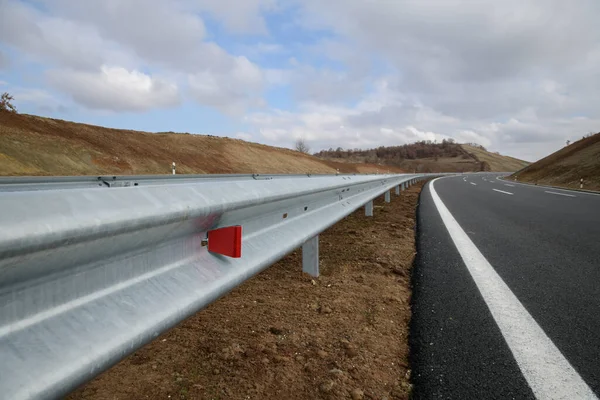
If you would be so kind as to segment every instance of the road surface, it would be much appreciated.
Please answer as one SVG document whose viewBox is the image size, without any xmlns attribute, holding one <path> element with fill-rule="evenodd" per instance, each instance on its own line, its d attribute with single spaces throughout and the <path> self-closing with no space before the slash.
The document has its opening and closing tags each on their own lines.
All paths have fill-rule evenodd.
<svg viewBox="0 0 600 400">
<path fill-rule="evenodd" d="M 412 365 L 416 399 L 444 398 L 455 399 L 513 399 L 596 398 L 600 393 L 600 195 L 526 185 L 498 180 L 498 174 L 471 174 L 438 179 L 426 185 L 422 193 L 418 214 L 418 253 L 413 274 L 413 318 L 411 327 Z"/>
</svg>

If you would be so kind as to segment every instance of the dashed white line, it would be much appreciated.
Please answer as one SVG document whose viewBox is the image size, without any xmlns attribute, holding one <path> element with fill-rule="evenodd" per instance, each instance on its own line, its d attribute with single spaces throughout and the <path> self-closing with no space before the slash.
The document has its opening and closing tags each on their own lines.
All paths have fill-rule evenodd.
<svg viewBox="0 0 600 400">
<path fill-rule="evenodd" d="M 577 197 L 577 196 L 569 194 L 555 192 L 549 191 L 545 191 L 545 193 L 547 193 L 557 195 L 571 197 Z"/>
<path fill-rule="evenodd" d="M 470 184 L 474 185 L 478 185 L 476 183 L 472 182 L 470 182 Z"/>
<path fill-rule="evenodd" d="M 513 195 L 513 193 L 500 190 L 496 189 L 491 189 L 494 191 L 509 195 Z"/>
<path fill-rule="evenodd" d="M 446 207 L 435 190 L 434 186 L 436 179 L 430 185 L 431 195 L 441 217 L 455 245 L 514 357 L 522 373 L 537 399 L 597 399 L 594 393 L 537 323 L 471 240 Z"/>
<path fill-rule="evenodd" d="M 510 184 L 505 184 L 505 186 L 512 187 L 514 187 L 514 185 Z"/>
<path fill-rule="evenodd" d="M 589 191 L 579 191 L 571 189 L 554 187 L 542 185 L 536 185 L 518 182 L 513 182 L 518 185 L 527 187 L 532 188 L 540 188 L 538 189 L 546 188 L 555 190 L 571 192 L 571 193 L 575 192 L 579 195 L 581 195 L 600 196 L 600 193 L 596 193 Z M 495 179 L 500 180 L 504 180 L 498 177 Z"/>
</svg>

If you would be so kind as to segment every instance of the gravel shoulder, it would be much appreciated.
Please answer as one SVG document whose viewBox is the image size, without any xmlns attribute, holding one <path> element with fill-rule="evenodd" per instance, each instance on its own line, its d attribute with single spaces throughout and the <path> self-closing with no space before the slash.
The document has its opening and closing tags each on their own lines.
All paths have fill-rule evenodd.
<svg viewBox="0 0 600 400">
<path fill-rule="evenodd" d="M 393 194 L 391 204 L 383 203 L 383 196 L 375 201 L 375 216 L 367 219 L 362 208 L 320 235 L 321 277 L 315 280 L 301 272 L 301 252 L 297 250 L 221 299 L 127 358 L 111 369 L 71 394 L 70 399 L 319 399 L 408 399 L 411 391 L 410 380 L 408 334 L 410 318 L 410 275 L 415 252 L 415 217 L 421 183 L 397 196 Z"/>
</svg>

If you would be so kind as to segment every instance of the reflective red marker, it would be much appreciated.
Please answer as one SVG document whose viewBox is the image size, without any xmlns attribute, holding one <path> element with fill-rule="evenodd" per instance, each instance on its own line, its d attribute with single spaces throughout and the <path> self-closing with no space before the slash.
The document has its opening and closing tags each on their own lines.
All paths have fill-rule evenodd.
<svg viewBox="0 0 600 400">
<path fill-rule="evenodd" d="M 234 258 L 241 258 L 242 236 L 242 226 L 231 226 L 208 231 L 208 251 L 211 252 L 220 254 Z"/>
</svg>

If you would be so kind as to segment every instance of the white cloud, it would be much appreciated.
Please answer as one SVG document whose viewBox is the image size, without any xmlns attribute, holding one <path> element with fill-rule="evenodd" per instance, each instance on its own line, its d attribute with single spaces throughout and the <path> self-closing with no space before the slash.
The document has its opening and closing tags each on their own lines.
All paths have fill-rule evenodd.
<svg viewBox="0 0 600 400">
<path fill-rule="evenodd" d="M 39 62 L 51 63 L 52 71 L 48 76 L 52 85 L 72 96 L 75 101 L 91 108 L 106 108 L 116 111 L 123 105 L 123 111 L 140 111 L 155 107 L 166 107 L 178 104 L 176 90 L 171 83 L 149 77 L 158 71 L 172 81 L 189 82 L 191 97 L 200 103 L 234 115 L 242 114 L 246 107 L 264 104 L 261 97 L 264 80 L 261 69 L 246 58 L 232 55 L 216 44 L 206 40 L 206 28 L 198 10 L 227 14 L 232 27 L 242 29 L 245 23 L 257 22 L 252 17 L 271 2 L 250 2 L 243 7 L 249 14 L 235 19 L 231 11 L 210 8 L 205 4 L 183 1 L 174 2 L 165 0 L 88 0 L 84 2 L 76 0 L 37 0 L 43 6 L 38 8 L 13 0 L 3 0 L 0 4 L 0 41 L 13 46 Z M 89 82 L 100 94 L 96 100 L 92 91 L 77 86 L 76 82 Z M 118 89 L 114 80 L 123 80 L 126 84 Z M 106 65 L 117 66 L 122 69 L 106 69 Z M 68 74 L 73 74 L 73 79 L 69 82 Z"/>
<path fill-rule="evenodd" d="M 234 115 L 240 115 L 247 107 L 258 106 L 262 104 L 260 96 L 264 81 L 263 73 L 258 67 L 243 56 L 239 56 L 234 59 L 234 65 L 228 70 L 221 73 L 215 72 L 210 73 L 205 71 L 190 75 L 188 79 L 191 95 L 201 103 L 215 107 L 226 113 Z"/>
<path fill-rule="evenodd" d="M 600 29 L 593 20 L 600 12 L 600 3 L 592 0 L 579 0 L 570 3 L 554 0 L 548 2 L 440 0 L 421 1 L 409 0 L 365 2 L 361 0 L 305 1 L 295 3 L 302 12 L 297 28 L 330 33 L 327 38 L 312 46 L 312 52 L 342 66 L 333 68 L 291 58 L 294 69 L 292 82 L 301 105 L 296 113 L 288 114 L 283 122 L 281 111 L 273 110 L 271 121 L 264 112 L 254 124 L 267 140 L 289 146 L 299 134 L 313 139 L 313 147 L 361 143 L 368 145 L 386 144 L 438 136 L 451 136 L 462 141 L 473 141 L 531 159 L 539 158 L 564 143 L 563 137 L 569 132 L 592 129 L 600 118 L 600 110 L 596 106 L 600 100 Z M 320 127 L 308 125 L 309 108 L 318 111 Z M 376 79 L 387 82 L 385 92 L 372 87 Z M 328 126 L 327 121 L 337 119 L 345 129 L 335 129 Z M 373 66 L 373 60 L 383 61 Z"/>
<path fill-rule="evenodd" d="M 176 106 L 180 102 L 177 86 L 171 83 L 135 70 L 130 71 L 120 67 L 114 67 L 102 66 L 100 71 L 83 71 L 55 70 L 48 73 L 49 80 L 53 86 L 68 94 L 77 102 L 89 108 L 107 110 L 120 112 L 125 111 L 144 111 L 155 108 Z"/>
</svg>

